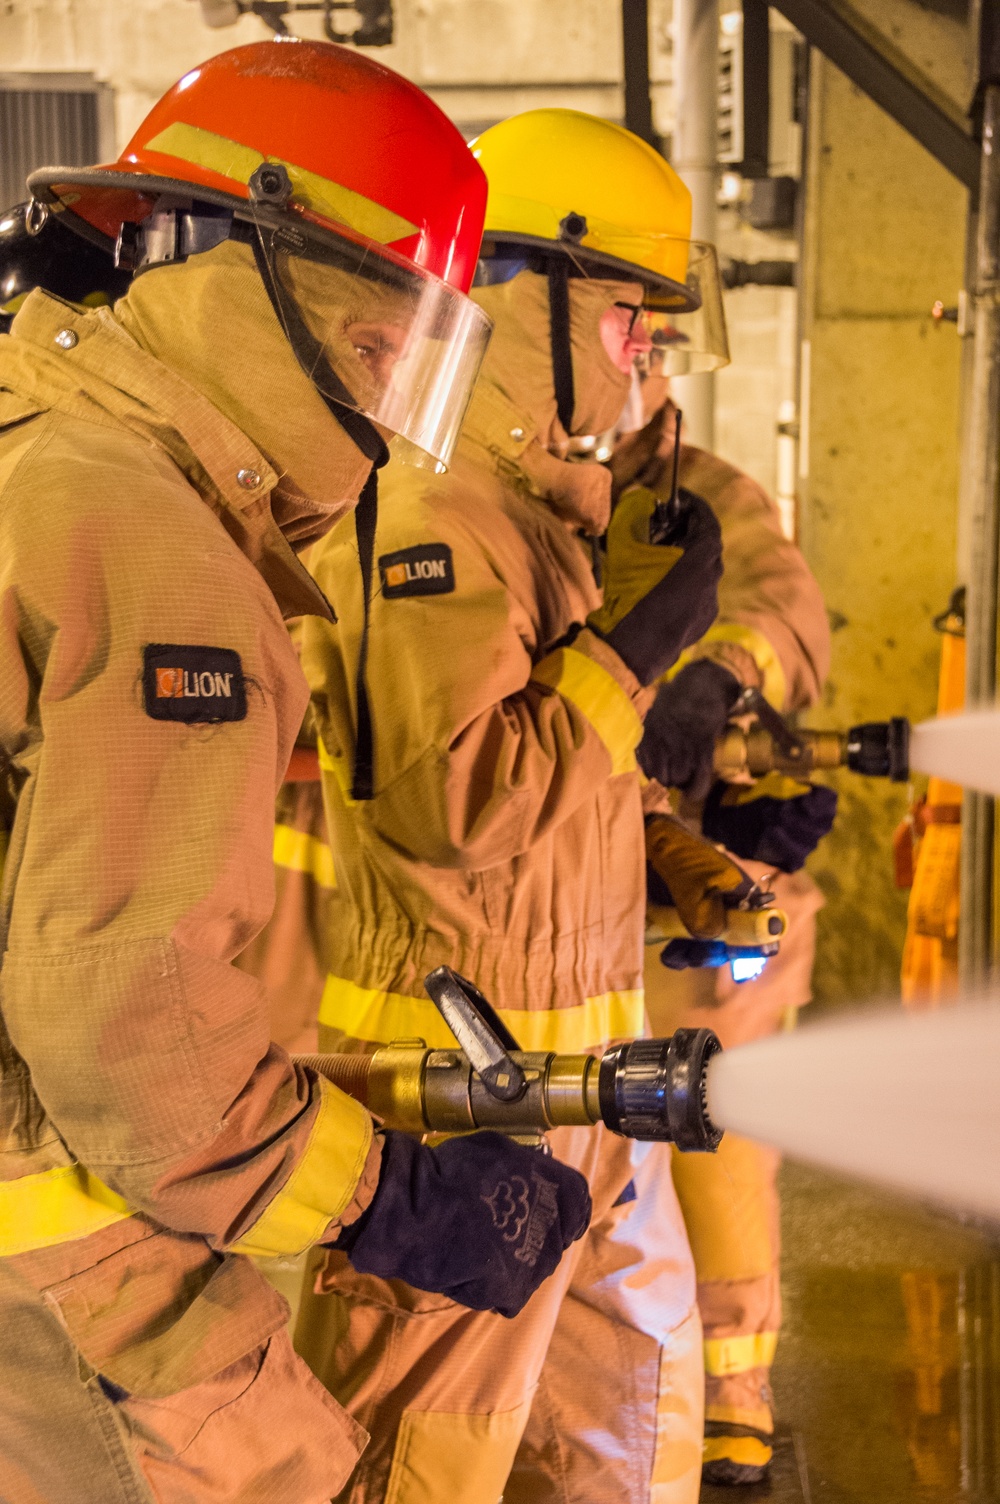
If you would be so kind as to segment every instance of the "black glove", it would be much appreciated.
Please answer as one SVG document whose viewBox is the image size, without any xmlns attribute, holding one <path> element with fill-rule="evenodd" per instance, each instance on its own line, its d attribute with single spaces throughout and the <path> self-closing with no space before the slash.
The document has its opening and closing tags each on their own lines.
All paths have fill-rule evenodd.
<svg viewBox="0 0 1000 1504">
<path fill-rule="evenodd" d="M 455 1138 L 431 1149 L 405 1133 L 389 1130 L 385 1132 L 380 1178 L 373 1200 L 357 1222 L 342 1230 L 332 1246 L 346 1251 L 354 1269 L 387 1279 L 400 1278 L 421 1290 L 443 1294 L 474 1310 L 491 1310 L 508 1317 L 516 1316 L 543 1281 L 554 1271 L 566 1249 L 584 1233 L 590 1221 L 591 1203 L 587 1182 L 578 1171 L 492 1131 Z"/>
<path fill-rule="evenodd" d="M 705 796 L 714 778 L 714 753 L 716 741 L 725 728 L 731 711 L 741 693 L 741 685 L 735 676 L 721 665 L 707 659 L 700 659 L 684 667 L 674 679 L 661 687 L 646 718 L 643 738 L 637 750 L 637 759 L 644 772 L 666 787 L 677 787 L 696 800 Z"/>
<path fill-rule="evenodd" d="M 669 941 L 660 954 L 660 961 L 666 968 L 674 970 L 720 968 L 730 961 L 730 950 L 723 941 L 693 939 L 676 939 Z"/>
<path fill-rule="evenodd" d="M 651 544 L 648 539 L 657 497 L 643 487 L 634 487 L 621 497 L 608 530 L 604 604 L 588 618 L 588 624 L 603 637 L 643 684 L 651 684 L 675 663 L 683 650 L 704 635 L 718 612 L 717 586 L 722 573 L 720 525 L 708 503 L 692 493 L 685 493 L 685 506 L 669 544 Z"/>
<path fill-rule="evenodd" d="M 770 773 L 751 786 L 716 783 L 709 793 L 703 812 L 703 831 L 711 840 L 720 842 L 738 856 L 756 860 L 788 873 L 799 870 L 820 841 L 832 829 L 837 805 L 837 792 L 825 786 L 805 784 L 778 773 Z"/>
</svg>

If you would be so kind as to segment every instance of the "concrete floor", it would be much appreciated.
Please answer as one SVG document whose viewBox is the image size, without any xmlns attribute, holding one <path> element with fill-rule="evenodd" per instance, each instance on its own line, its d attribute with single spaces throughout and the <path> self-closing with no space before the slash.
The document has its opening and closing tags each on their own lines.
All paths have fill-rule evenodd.
<svg viewBox="0 0 1000 1504">
<path fill-rule="evenodd" d="M 766 1498 L 773 1504 L 989 1504 L 1000 1501 L 1000 1237 L 803 1167 L 787 1165 L 782 1172 L 783 1200 L 785 1323 L 774 1372 L 778 1439 L 770 1484 L 734 1491 L 704 1487 L 701 1504 L 747 1504 Z"/>
</svg>

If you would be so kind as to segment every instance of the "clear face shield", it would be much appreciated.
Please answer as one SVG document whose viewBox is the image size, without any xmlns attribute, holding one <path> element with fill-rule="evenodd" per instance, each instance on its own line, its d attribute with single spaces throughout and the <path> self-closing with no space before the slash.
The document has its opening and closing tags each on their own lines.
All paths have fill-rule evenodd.
<svg viewBox="0 0 1000 1504">
<path fill-rule="evenodd" d="M 570 264 L 573 276 L 643 283 L 642 309 L 631 329 L 639 344 L 649 343 L 649 352 L 636 351 L 640 370 L 648 360 L 664 376 L 710 371 L 729 364 L 730 358 L 716 248 L 710 243 L 660 233 L 640 233 L 588 216 L 569 214 L 553 227 L 553 239 Z M 486 231 L 483 252 L 495 258 L 498 270 L 491 274 L 489 260 L 479 264 L 487 269 L 485 280 L 503 280 L 503 266 L 514 266 L 517 258 L 551 252 L 551 243 L 531 235 Z M 505 197 L 505 208 L 524 220 L 537 217 L 544 207 Z"/>
<path fill-rule="evenodd" d="M 393 450 L 412 463 L 446 467 L 453 452 L 490 336 L 491 321 L 468 297 L 384 247 L 376 249 L 346 228 L 343 233 L 277 212 L 264 203 L 252 208 L 258 261 L 267 277 L 272 300 L 300 365 L 326 400 L 357 413 L 394 438 Z"/>
<path fill-rule="evenodd" d="M 653 292 L 644 300 L 643 320 L 652 348 L 639 359 L 639 368 L 669 377 L 716 370 L 731 362 L 716 250 L 712 244 L 692 241 L 689 245 L 688 267 L 685 279 L 691 302 L 687 307 L 670 307 L 670 299 Z"/>
</svg>

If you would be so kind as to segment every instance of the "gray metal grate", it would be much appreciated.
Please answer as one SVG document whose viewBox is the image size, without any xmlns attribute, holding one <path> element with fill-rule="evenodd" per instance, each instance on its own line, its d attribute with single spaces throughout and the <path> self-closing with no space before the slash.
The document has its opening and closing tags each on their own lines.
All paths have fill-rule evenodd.
<svg viewBox="0 0 1000 1504">
<path fill-rule="evenodd" d="M 25 179 L 29 172 L 42 165 L 90 165 L 108 155 L 106 90 L 78 74 L 71 85 L 57 74 L 50 84 L 44 74 L 17 76 L 0 74 L 0 210 L 26 198 Z"/>
</svg>

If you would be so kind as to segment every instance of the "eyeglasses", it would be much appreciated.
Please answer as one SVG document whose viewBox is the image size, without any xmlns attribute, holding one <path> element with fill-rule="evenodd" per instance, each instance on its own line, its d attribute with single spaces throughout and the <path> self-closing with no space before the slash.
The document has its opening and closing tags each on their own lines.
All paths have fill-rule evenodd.
<svg viewBox="0 0 1000 1504">
<path fill-rule="evenodd" d="M 635 328 L 636 322 L 643 310 L 642 304 L 636 305 L 622 301 L 616 301 L 613 306 L 626 312 L 630 315 L 626 333 L 628 337 L 632 336 Z"/>
</svg>

